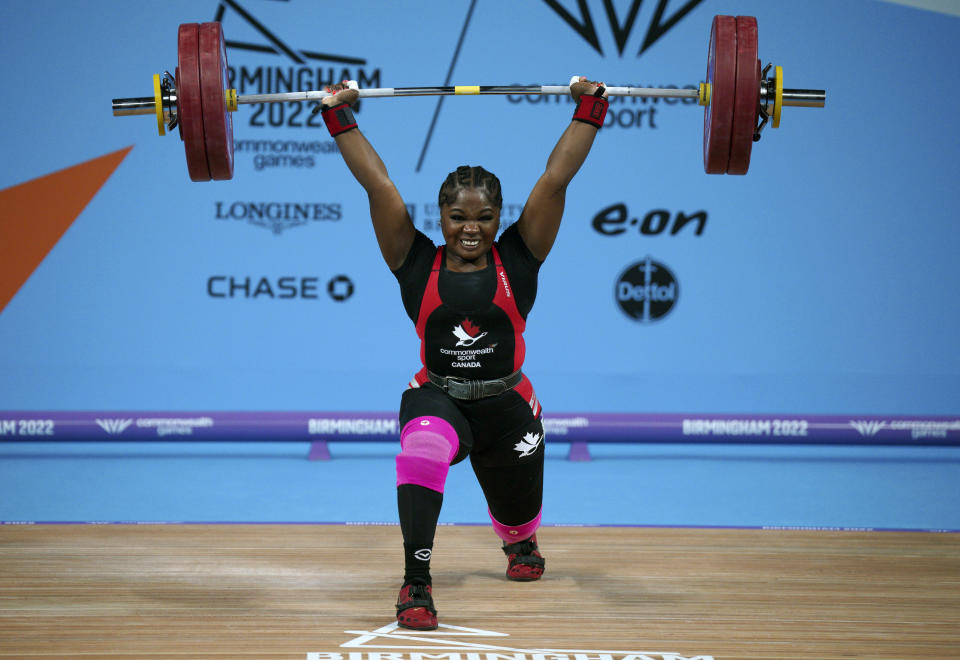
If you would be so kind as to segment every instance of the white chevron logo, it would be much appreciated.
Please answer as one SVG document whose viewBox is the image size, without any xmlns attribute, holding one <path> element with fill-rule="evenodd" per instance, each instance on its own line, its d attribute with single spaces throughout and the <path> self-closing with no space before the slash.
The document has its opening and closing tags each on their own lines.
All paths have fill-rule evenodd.
<svg viewBox="0 0 960 660">
<path fill-rule="evenodd" d="M 852 420 L 848 423 L 863 436 L 873 437 L 881 430 L 887 426 L 887 421 L 865 420 Z"/>
<path fill-rule="evenodd" d="M 133 423 L 133 419 L 95 419 L 96 423 L 107 433 L 111 435 L 117 435 L 121 434 Z"/>
<path fill-rule="evenodd" d="M 340 644 L 340 648 L 350 648 L 349 660 L 380 660 L 387 658 L 394 660 L 447 660 L 490 658 L 511 658 L 515 660 L 533 660 L 598 657 L 613 660 L 714 660 L 714 656 L 701 654 L 692 656 L 665 652 L 564 649 L 549 648 L 539 645 L 535 648 L 516 648 L 509 642 L 509 634 L 480 629 L 441 624 L 436 631 L 414 631 L 400 628 L 396 621 L 374 630 L 348 630 L 343 632 L 357 636 L 347 642 Z M 306 660 L 346 660 L 347 654 L 340 652 L 307 652 Z M 386 654 L 380 649 L 390 649 Z"/>
</svg>

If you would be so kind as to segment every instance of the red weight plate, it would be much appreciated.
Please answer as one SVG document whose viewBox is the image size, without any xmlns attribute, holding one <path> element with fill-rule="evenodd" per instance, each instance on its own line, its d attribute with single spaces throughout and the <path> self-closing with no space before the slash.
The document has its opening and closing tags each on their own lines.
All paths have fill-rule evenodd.
<svg viewBox="0 0 960 660">
<path fill-rule="evenodd" d="M 711 101 L 705 108 L 704 123 L 704 163 L 705 171 L 710 174 L 721 174 L 726 172 L 729 161 L 736 82 L 737 36 L 736 18 L 731 16 L 715 16 L 713 21 L 708 51 L 707 81 L 711 86 Z"/>
<path fill-rule="evenodd" d="M 178 63 L 176 79 L 178 116 L 181 136 L 184 146 L 190 179 L 194 181 L 207 181 L 211 179 L 207 158 L 203 120 L 198 50 L 198 23 L 180 24 L 178 32 Z"/>
<path fill-rule="evenodd" d="M 199 34 L 200 82 L 203 102 L 203 121 L 207 155 L 211 177 L 216 180 L 227 180 L 233 177 L 234 152 L 232 117 L 226 106 L 225 93 L 228 77 L 227 60 L 222 28 L 219 22 L 200 23 Z"/>
<path fill-rule="evenodd" d="M 729 163 L 727 169 L 727 174 L 741 175 L 746 173 L 749 167 L 754 133 L 756 128 L 759 103 L 760 79 L 758 53 L 758 31 L 756 17 L 738 16 L 736 20 L 737 28 L 737 51 L 736 84 Z"/>
</svg>

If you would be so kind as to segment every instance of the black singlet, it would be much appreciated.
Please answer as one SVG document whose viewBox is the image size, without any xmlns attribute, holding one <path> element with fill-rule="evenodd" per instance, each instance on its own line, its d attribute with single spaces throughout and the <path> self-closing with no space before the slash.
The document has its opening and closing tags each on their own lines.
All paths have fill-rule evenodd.
<svg viewBox="0 0 960 660">
<path fill-rule="evenodd" d="M 418 231 L 410 250 L 403 263 L 394 273 L 399 283 L 404 307 L 421 337 L 421 360 L 424 366 L 411 383 L 414 387 L 426 383 L 426 369 L 443 376 L 454 376 L 470 379 L 487 379 L 504 377 L 520 368 L 524 355 L 523 332 L 526 318 L 535 300 L 540 262 L 530 253 L 514 224 L 506 229 L 487 256 L 487 266 L 482 270 L 464 273 L 446 270 L 445 247 L 438 247 L 424 234 Z"/>
</svg>

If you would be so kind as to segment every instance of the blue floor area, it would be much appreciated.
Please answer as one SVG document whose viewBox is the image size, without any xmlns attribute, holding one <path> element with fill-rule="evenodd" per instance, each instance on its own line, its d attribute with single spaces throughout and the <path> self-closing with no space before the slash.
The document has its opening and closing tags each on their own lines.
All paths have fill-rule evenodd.
<svg viewBox="0 0 960 660">
<path fill-rule="evenodd" d="M 771 446 L 757 445 L 590 445 L 592 461 L 567 461 L 568 444 L 558 443 L 547 447 L 543 522 L 548 525 L 640 525 L 663 526 L 848 528 L 960 531 L 960 447 Z M 331 443 L 332 461 L 307 461 L 309 443 L 4 443 L 0 445 L 0 522 L 368 522 L 396 523 L 394 444 Z M 485 504 L 468 462 L 451 468 L 440 522 L 464 524 L 488 523 Z"/>
</svg>

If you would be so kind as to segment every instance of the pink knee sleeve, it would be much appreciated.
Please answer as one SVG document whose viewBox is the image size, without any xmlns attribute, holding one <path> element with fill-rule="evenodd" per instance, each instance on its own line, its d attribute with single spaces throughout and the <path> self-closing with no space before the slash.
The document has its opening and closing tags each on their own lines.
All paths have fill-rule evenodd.
<svg viewBox="0 0 960 660">
<path fill-rule="evenodd" d="M 496 520 L 488 508 L 488 513 L 492 522 L 494 532 L 503 540 L 510 543 L 526 539 L 533 535 L 539 527 L 541 521 L 542 509 L 534 519 L 526 523 L 515 526 L 504 525 Z"/>
<path fill-rule="evenodd" d="M 404 484 L 415 484 L 442 493 L 450 463 L 456 455 L 459 448 L 459 443 L 456 432 L 446 420 L 438 417 L 425 416 L 416 418 L 407 423 L 401 432 L 401 452 L 396 458 L 397 486 Z"/>
</svg>

